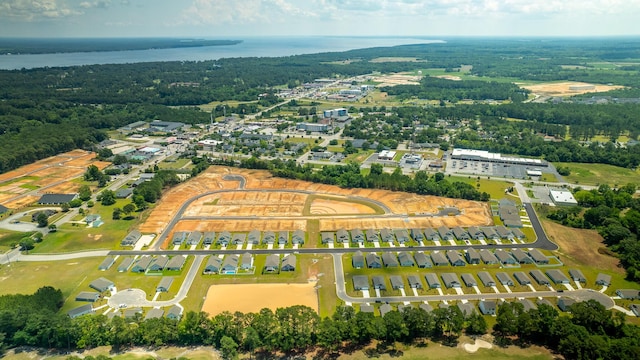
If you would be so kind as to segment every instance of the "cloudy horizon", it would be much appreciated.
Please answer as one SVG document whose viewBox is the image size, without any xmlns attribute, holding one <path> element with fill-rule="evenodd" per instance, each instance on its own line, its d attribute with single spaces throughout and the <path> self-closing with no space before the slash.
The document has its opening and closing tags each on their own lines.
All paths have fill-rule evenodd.
<svg viewBox="0 0 640 360">
<path fill-rule="evenodd" d="M 601 36 L 640 35 L 640 27 L 634 24 L 640 16 L 640 0 L 594 0 L 590 1 L 570 0 L 541 0 L 537 2 L 529 0 L 183 0 L 0 0 L 0 34 L 5 37 L 183 37 L 236 38 L 256 36 L 409 36 L 433 37 L 464 36 Z"/>
</svg>

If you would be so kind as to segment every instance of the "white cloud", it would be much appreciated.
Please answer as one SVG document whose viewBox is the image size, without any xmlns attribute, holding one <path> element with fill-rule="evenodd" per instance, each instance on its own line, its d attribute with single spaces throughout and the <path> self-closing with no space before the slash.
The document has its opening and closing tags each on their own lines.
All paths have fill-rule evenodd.
<svg viewBox="0 0 640 360">
<path fill-rule="evenodd" d="M 24 21 L 34 21 L 46 19 L 51 19 L 62 18 L 74 15 L 79 15 L 83 13 L 73 9 L 64 4 L 59 4 L 57 0 L 4 0 L 0 5 L 0 17 L 9 18 Z"/>
<path fill-rule="evenodd" d="M 111 4 L 110 0 L 100 0 L 96 1 L 92 1 L 92 2 L 88 1 L 84 1 L 80 3 L 80 7 L 87 9 L 92 8 L 99 8 L 104 9 L 108 8 Z"/>
<path fill-rule="evenodd" d="M 309 17 L 314 17 L 315 15 L 312 11 L 303 9 L 303 7 L 294 5 L 292 0 L 239 0 L 235 1 L 219 0 L 194 0 L 190 6 L 183 11 L 181 22 L 199 25 L 242 24 L 251 23 L 270 23 L 286 21 L 288 16 Z"/>
</svg>

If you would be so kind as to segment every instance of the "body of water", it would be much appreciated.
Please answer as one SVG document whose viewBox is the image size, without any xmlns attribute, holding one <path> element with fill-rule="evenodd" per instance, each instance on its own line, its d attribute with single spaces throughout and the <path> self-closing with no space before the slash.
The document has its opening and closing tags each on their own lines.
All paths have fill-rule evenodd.
<svg viewBox="0 0 640 360">
<path fill-rule="evenodd" d="M 270 57 L 285 56 L 326 52 L 338 52 L 356 49 L 414 44 L 440 43 L 442 40 L 432 40 L 417 38 L 391 37 L 268 37 L 239 39 L 243 41 L 238 45 L 182 48 L 123 51 L 91 52 L 43 54 L 22 54 L 0 55 L 0 69 L 10 70 L 26 68 L 59 67 L 98 64 L 118 64 L 163 61 L 199 61 L 238 57 Z"/>
</svg>

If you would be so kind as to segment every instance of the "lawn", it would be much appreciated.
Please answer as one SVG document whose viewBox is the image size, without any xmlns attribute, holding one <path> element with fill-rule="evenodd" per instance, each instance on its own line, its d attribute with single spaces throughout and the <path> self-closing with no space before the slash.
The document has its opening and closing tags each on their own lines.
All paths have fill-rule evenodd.
<svg viewBox="0 0 640 360">
<path fill-rule="evenodd" d="M 547 173 L 543 173 L 541 177 L 540 176 L 540 181 L 545 182 L 558 182 L 558 179 L 554 175 Z"/>
<path fill-rule="evenodd" d="M 19 232 L 15 232 L 7 230 L 2 229 L 0 232 L 0 253 L 11 249 L 13 244 L 19 243 L 23 238 L 31 236 L 34 233 L 30 232 L 26 233 Z"/>
<path fill-rule="evenodd" d="M 459 181 L 473 185 L 479 192 L 486 192 L 490 194 L 491 199 L 498 200 L 503 198 L 507 198 L 519 204 L 521 203 L 515 188 L 511 194 L 506 194 L 505 191 L 508 188 L 514 186 L 511 182 L 487 179 L 487 177 L 480 177 L 480 181 L 477 176 L 469 176 L 465 177 L 457 176 L 450 176 L 452 177 L 447 177 L 450 182 Z M 477 187 L 478 182 L 481 186 Z"/>
<path fill-rule="evenodd" d="M 629 183 L 638 183 L 640 178 L 640 171 L 610 165 L 602 164 L 568 163 L 553 163 L 557 167 L 562 166 L 570 168 L 570 175 L 564 177 L 568 183 L 593 185 L 606 184 L 613 186 L 616 185 L 623 185 Z"/>
<path fill-rule="evenodd" d="M 182 158 L 184 159 L 178 159 L 172 162 L 164 161 L 158 164 L 159 168 L 162 169 L 180 169 L 190 164 L 191 159 L 186 159 Z M 188 169 L 192 168 L 189 165 Z"/>
</svg>

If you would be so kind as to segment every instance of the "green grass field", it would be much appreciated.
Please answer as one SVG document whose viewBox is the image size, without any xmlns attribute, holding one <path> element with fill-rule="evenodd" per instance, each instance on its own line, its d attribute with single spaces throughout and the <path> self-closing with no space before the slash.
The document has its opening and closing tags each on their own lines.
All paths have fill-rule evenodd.
<svg viewBox="0 0 640 360">
<path fill-rule="evenodd" d="M 640 171 L 604 164 L 567 163 L 553 163 L 557 167 L 562 166 L 570 168 L 570 175 L 564 177 L 569 183 L 591 185 L 607 184 L 611 186 L 618 185 L 623 185 L 629 183 L 640 183 Z"/>
<path fill-rule="evenodd" d="M 177 159 L 176 161 L 168 162 L 164 161 L 158 164 L 159 168 L 162 169 L 180 169 L 185 168 L 189 169 L 192 167 L 186 165 L 190 163 L 190 159 Z"/>
<path fill-rule="evenodd" d="M 459 181 L 473 185 L 479 192 L 486 192 L 490 194 L 491 199 L 498 200 L 503 198 L 507 198 L 519 204 L 521 203 L 515 188 L 511 194 L 505 194 L 506 189 L 513 186 L 511 182 L 487 179 L 486 175 L 478 180 L 478 176 L 452 176 L 447 178 L 450 182 Z M 481 184 L 478 188 L 477 184 Z"/>
</svg>

